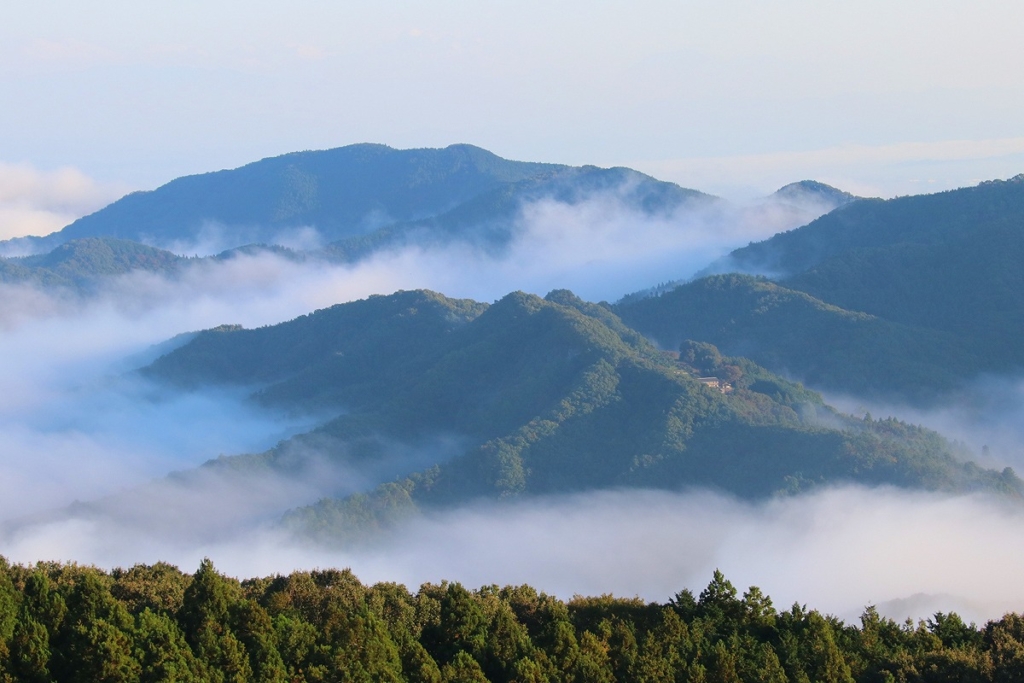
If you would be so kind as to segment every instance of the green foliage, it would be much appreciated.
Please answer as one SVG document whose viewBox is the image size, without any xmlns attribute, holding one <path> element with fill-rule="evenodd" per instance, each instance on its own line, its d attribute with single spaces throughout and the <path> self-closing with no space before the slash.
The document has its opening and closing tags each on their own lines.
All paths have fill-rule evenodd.
<svg viewBox="0 0 1024 683">
<path fill-rule="evenodd" d="M 224 326 L 201 333 L 188 344 L 158 359 L 145 373 L 189 386 L 200 383 L 276 384 L 260 395 L 266 402 L 320 406 L 326 403 L 351 402 L 385 386 L 401 382 L 438 354 L 446 339 L 486 309 L 486 305 L 466 300 L 452 300 L 431 292 L 417 291 L 378 296 L 321 310 L 280 325 L 248 331 L 237 326 Z"/>
<path fill-rule="evenodd" d="M 137 565 L 126 570 L 118 568 L 110 572 L 114 581 L 110 589 L 113 596 L 126 605 L 131 612 L 136 613 L 148 608 L 154 612 L 170 615 L 177 614 L 183 604 L 185 591 L 191 582 L 191 577 L 184 575 L 173 566 L 165 563 L 159 563 L 152 565 Z"/>
<path fill-rule="evenodd" d="M 424 584 L 415 595 L 397 584 L 362 585 L 349 571 L 323 570 L 239 581 L 222 576 L 206 559 L 191 578 L 168 565 L 142 566 L 110 573 L 71 565 L 11 566 L 0 560 L 0 570 L 17 610 L 0 664 L 1 681 L 280 681 L 284 682 L 363 681 L 427 682 L 470 681 L 577 683 L 596 681 L 736 681 L 742 683 L 914 681 L 990 682 L 1020 679 L 1024 659 L 1024 618 L 1012 613 L 978 628 L 953 614 L 938 614 L 926 622 L 898 624 L 867 608 L 858 627 L 798 605 L 777 613 L 769 597 L 753 586 L 742 593 L 718 570 L 698 596 L 684 589 L 668 605 L 610 596 L 576 597 L 566 603 L 526 586 L 469 590 L 457 583 Z M 169 585 L 187 585 L 175 615 L 153 609 L 137 596 L 161 595 Z M 127 580 L 132 591 L 110 589 Z"/>
<path fill-rule="evenodd" d="M 199 682 L 203 680 L 202 669 L 181 631 L 172 618 L 164 614 L 151 611 L 148 607 L 144 607 L 136 616 L 136 625 L 134 633 L 135 647 L 135 657 L 140 665 L 139 680 L 144 683 L 163 681 Z"/>
</svg>

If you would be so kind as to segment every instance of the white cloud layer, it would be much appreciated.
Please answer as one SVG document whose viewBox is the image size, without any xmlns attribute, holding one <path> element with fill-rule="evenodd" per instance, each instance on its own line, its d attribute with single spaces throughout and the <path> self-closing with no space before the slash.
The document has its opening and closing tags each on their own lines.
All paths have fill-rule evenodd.
<svg viewBox="0 0 1024 683">
<path fill-rule="evenodd" d="M 0 240 L 29 235 L 45 235 L 61 229 L 79 217 L 97 210 L 125 193 L 125 187 L 99 183 L 75 168 L 61 168 L 54 171 L 44 172 L 27 165 L 0 163 Z"/>
<path fill-rule="evenodd" d="M 457 580 L 471 587 L 526 583 L 562 597 L 611 593 L 664 602 L 685 587 L 699 593 L 717 567 L 740 589 L 757 584 L 771 596 L 777 608 L 786 610 L 794 601 L 854 621 L 868 604 L 897 619 L 928 617 L 936 611 L 953 611 L 978 622 L 1024 609 L 1024 591 L 1018 579 L 1024 569 L 1024 548 L 1014 541 L 1024 532 L 1024 510 L 983 497 L 950 497 L 897 490 L 845 487 L 751 505 L 707 492 L 615 491 L 478 505 L 413 520 L 373 546 L 338 551 L 295 544 L 295 540 L 264 525 L 211 537 L 200 532 L 189 538 L 158 533 L 129 519 L 72 517 L 23 529 L 4 538 L 7 555 L 19 561 L 59 557 L 110 567 L 165 560 L 191 571 L 207 555 L 223 572 L 242 577 L 288 572 L 296 568 L 349 567 L 365 582 L 398 581 L 414 588 L 427 581 Z M 230 496 L 223 505 L 224 512 L 237 506 Z"/>
</svg>

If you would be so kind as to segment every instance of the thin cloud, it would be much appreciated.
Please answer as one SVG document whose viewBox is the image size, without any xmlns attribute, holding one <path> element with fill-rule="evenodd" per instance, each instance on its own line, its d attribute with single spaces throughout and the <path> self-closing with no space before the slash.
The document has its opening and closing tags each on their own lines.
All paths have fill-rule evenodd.
<svg viewBox="0 0 1024 683">
<path fill-rule="evenodd" d="M 127 192 L 124 186 L 97 182 L 75 168 L 62 168 L 52 171 L 41 171 L 27 165 L 0 163 L 0 240 L 29 235 L 45 235 L 62 228 L 77 218 L 100 208 Z"/>
<path fill-rule="evenodd" d="M 984 497 L 952 497 L 891 489 L 841 487 L 752 505 L 706 492 L 610 491 L 499 503 L 486 503 L 412 519 L 372 545 L 339 550 L 307 546 L 265 524 L 203 538 L 160 535 L 131 520 L 80 516 L 37 524 L 5 539 L 8 555 L 18 562 L 59 556 L 105 567 L 163 560 L 191 569 L 205 556 L 213 557 L 222 571 L 242 577 L 288 572 L 298 568 L 349 567 L 365 582 L 397 581 L 413 587 L 447 578 L 471 586 L 526 583 L 562 597 L 611 593 L 665 602 L 684 587 L 698 593 L 717 567 L 740 588 L 758 584 L 781 610 L 796 602 L 854 621 L 868 604 L 897 619 L 928 617 L 936 611 L 959 611 L 965 618 L 980 622 L 1019 609 L 1024 596 L 1018 577 L 1024 569 L 1024 549 L 1012 541 L 1024 531 L 1024 511 Z M 234 496 L 225 497 L 224 509 L 236 505 Z"/>
<path fill-rule="evenodd" d="M 980 461 L 987 467 L 1001 468 L 1009 465 L 1019 471 L 1024 471 L 1024 381 L 1019 375 L 997 376 L 986 375 L 975 379 L 945 400 L 940 407 L 925 409 L 899 403 L 884 403 L 847 395 L 826 393 L 825 398 L 831 404 L 848 413 L 859 415 L 870 412 L 874 417 L 895 416 L 909 422 L 926 426 L 967 445 L 980 456 Z"/>
</svg>

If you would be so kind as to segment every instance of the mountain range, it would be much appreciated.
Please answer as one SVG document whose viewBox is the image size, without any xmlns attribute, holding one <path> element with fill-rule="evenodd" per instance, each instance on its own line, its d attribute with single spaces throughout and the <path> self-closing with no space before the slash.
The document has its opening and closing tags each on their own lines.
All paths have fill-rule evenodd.
<svg viewBox="0 0 1024 683">
<path fill-rule="evenodd" d="M 613 196 L 617 205 L 641 218 L 670 219 L 681 211 L 704 212 L 726 222 L 735 222 L 737 209 L 723 199 L 656 179 L 628 168 L 606 168 L 510 161 L 471 145 L 455 145 L 442 149 L 397 150 L 383 145 L 359 144 L 330 150 L 301 152 L 265 159 L 238 168 L 178 178 L 152 191 L 134 192 L 50 235 L 23 237 L 0 242 L 0 281 L 90 289 L 105 277 L 139 269 L 170 273 L 187 264 L 183 256 L 215 254 L 222 259 L 237 253 L 270 250 L 289 259 L 350 263 L 387 248 L 467 243 L 490 251 L 501 250 L 520 232 L 523 207 L 546 200 L 571 207 L 594 198 Z M 761 213 L 782 224 L 794 226 L 855 199 L 852 195 L 813 181 L 800 181 L 742 209 L 748 221 L 757 222 Z"/>
<path fill-rule="evenodd" d="M 785 186 L 769 199 L 773 207 L 816 205 L 824 215 L 800 227 L 736 250 L 690 281 L 659 285 L 611 304 L 586 302 L 565 289 L 538 296 L 516 291 L 490 304 L 424 291 L 399 292 L 330 307 L 281 324 L 252 330 L 229 324 L 189 336 L 140 372 L 151 380 L 190 390 L 230 386 L 248 388 L 252 400 L 275 410 L 325 415 L 321 426 L 262 453 L 223 457 L 199 469 L 229 478 L 251 474 L 298 479 L 320 471 L 362 473 L 369 485 L 354 493 L 350 482 L 320 481 L 321 501 L 306 500 L 284 516 L 284 524 L 308 536 L 343 543 L 419 511 L 471 502 L 619 487 L 708 488 L 751 500 L 845 482 L 958 492 L 985 490 L 1020 499 L 1024 485 L 1009 468 L 998 472 L 973 464 L 971 452 L 931 431 L 896 420 L 853 417 L 828 406 L 815 389 L 929 405 L 947 401 L 980 376 L 1020 372 L 1024 357 L 1016 338 L 1024 328 L 1020 255 L 1024 247 L 1024 176 L 944 193 L 887 200 L 861 199 L 812 180 Z M 284 155 L 236 169 L 175 180 L 151 192 L 132 194 L 50 236 L 6 245 L 43 252 L 0 260 L 0 281 L 89 291 L 111 276 L 142 270 L 172 277 L 199 263 L 266 251 L 294 261 L 351 262 L 393 245 L 467 243 L 498 252 L 513 240 L 523 204 L 548 199 L 570 205 L 610 192 L 636 215 L 669 219 L 681 208 L 716 211 L 725 201 L 626 169 L 512 162 L 466 144 L 438 150 L 396 150 L 378 145 L 357 145 L 333 150 Z M 196 243 L 215 233 L 229 248 L 212 257 L 190 258 L 153 246 Z M 313 227 L 324 244 L 289 249 L 282 236 Z"/>
</svg>

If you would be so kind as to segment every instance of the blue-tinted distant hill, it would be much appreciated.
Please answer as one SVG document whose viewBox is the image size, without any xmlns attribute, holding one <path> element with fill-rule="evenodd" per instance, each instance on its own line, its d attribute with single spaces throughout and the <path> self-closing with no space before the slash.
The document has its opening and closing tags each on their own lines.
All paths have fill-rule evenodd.
<svg viewBox="0 0 1024 683">
<path fill-rule="evenodd" d="M 937 194 L 856 202 L 804 226 L 734 252 L 731 259 L 742 270 L 773 270 L 782 284 L 849 310 L 862 311 L 888 320 L 947 332 L 968 341 L 998 369 L 1024 368 L 1024 347 L 1018 342 L 1024 327 L 1024 181 L 1024 173 L 1010 180 L 985 182 L 977 186 Z"/>
<path fill-rule="evenodd" d="M 169 252 L 131 241 L 113 238 L 82 238 L 63 243 L 46 253 L 16 258 L 0 258 L 0 283 L 66 288 L 88 291 L 93 288 L 105 277 L 122 275 L 138 270 L 169 275 L 179 273 L 191 260 Z"/>
<path fill-rule="evenodd" d="M 753 225 L 761 223 L 776 224 L 780 223 L 795 226 L 803 226 L 820 217 L 862 198 L 826 184 L 811 180 L 803 180 L 786 185 L 769 195 L 749 204 L 742 209 L 747 223 Z M 687 283 L 690 279 L 680 279 L 664 282 L 626 295 L 620 300 L 621 304 L 638 301 L 668 292 Z M 696 276 L 730 272 L 735 268 L 731 258 L 727 257 L 711 264 Z"/>
<path fill-rule="evenodd" d="M 1005 181 L 987 181 L 976 186 L 933 194 L 902 197 L 888 200 L 869 199 L 849 204 L 802 227 L 778 234 L 769 239 L 736 250 L 729 256 L 733 268 L 748 272 L 758 271 L 763 274 L 790 277 L 814 268 L 822 268 L 830 259 L 840 258 L 847 259 L 856 252 L 867 249 L 898 250 L 912 245 L 924 248 L 946 247 L 960 245 L 984 249 L 985 240 L 1001 235 L 1020 234 L 1024 221 L 1024 173 Z"/>
<path fill-rule="evenodd" d="M 599 190 L 623 188 L 624 198 L 647 212 L 670 210 L 688 201 L 711 201 L 713 197 L 622 168 L 605 169 L 506 160 L 472 145 L 453 145 L 443 149 L 397 150 L 383 145 L 359 144 L 329 150 L 298 152 L 261 160 L 239 168 L 179 178 L 151 191 L 133 193 L 47 237 L 28 239 L 34 252 L 45 251 L 69 240 L 91 237 L 115 237 L 157 246 L 188 245 L 215 233 L 221 249 L 256 243 L 277 243 L 281 237 L 298 228 L 315 228 L 323 243 L 366 239 L 382 228 L 391 228 L 363 244 L 375 245 L 409 235 L 410 227 L 422 238 L 424 232 L 464 233 L 467 225 L 497 227 L 496 236 L 508 233 L 507 225 L 523 201 L 549 196 L 573 203 Z"/>
<path fill-rule="evenodd" d="M 829 211 L 857 200 L 859 197 L 847 192 L 821 182 L 810 180 L 804 180 L 784 186 L 771 195 L 770 199 L 782 202 L 788 202 L 804 204 L 811 202 L 816 202 L 825 206 Z"/>
<path fill-rule="evenodd" d="M 773 370 L 785 372 L 825 389 L 927 403 L 982 375 L 1024 372 L 1024 262 L 1024 174 L 1005 181 L 991 181 L 953 191 L 885 200 L 865 199 L 847 204 L 802 227 L 737 250 L 708 270 L 761 273 L 775 279 L 773 283 L 746 277 L 705 277 L 647 301 L 637 297 L 622 301 L 617 311 L 632 326 L 670 346 L 688 338 L 711 342 L 730 353 L 748 355 Z"/>
</svg>

